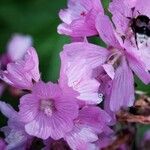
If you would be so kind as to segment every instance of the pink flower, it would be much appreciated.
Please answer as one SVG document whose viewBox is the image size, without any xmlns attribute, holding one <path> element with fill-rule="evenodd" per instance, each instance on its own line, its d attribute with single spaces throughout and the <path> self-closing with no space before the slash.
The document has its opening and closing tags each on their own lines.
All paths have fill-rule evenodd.
<svg viewBox="0 0 150 150">
<path fill-rule="evenodd" d="M 110 43 L 114 44 L 117 48 L 107 49 L 91 44 L 82 42 L 74 43 L 67 45 L 64 47 L 64 51 L 62 53 L 62 61 L 63 63 L 63 59 L 65 65 L 62 64 L 62 68 L 64 68 L 60 71 L 65 73 L 63 74 L 66 74 L 67 78 L 66 80 L 70 81 L 76 86 L 72 86 L 75 90 L 81 94 L 82 94 L 81 90 L 75 87 L 82 86 L 80 80 L 79 80 L 76 85 L 73 79 L 72 81 L 72 76 L 74 80 L 75 79 L 79 76 L 82 80 L 86 86 L 86 89 L 90 89 L 91 93 L 91 95 L 94 93 L 104 94 L 104 98 L 107 94 L 107 99 L 109 100 L 110 99 L 109 105 L 107 103 L 108 107 L 110 105 L 110 110 L 113 111 L 117 111 L 119 110 L 121 106 L 130 106 L 133 104 L 134 98 L 134 84 L 133 75 L 131 70 L 128 66 L 125 53 L 123 50 L 119 50 L 120 46 L 117 40 L 114 35 L 107 36 L 107 32 L 106 33 L 105 35 L 109 38 L 105 39 Z M 108 80 L 113 80 L 112 84 L 110 86 L 109 94 L 101 89 L 99 89 L 101 85 L 102 84 L 107 84 L 107 80 L 103 83 L 103 79 L 98 80 L 98 78 L 101 78 L 101 71 L 99 70 L 103 70 L 111 77 Z M 95 79 L 95 81 L 99 81 L 100 84 L 93 83 L 91 87 L 90 83 L 88 78 L 87 80 L 88 75 L 92 80 Z M 96 97 L 91 96 L 91 97 L 90 101 L 87 101 L 86 97 L 85 99 L 88 103 L 93 101 L 97 102 L 98 102 L 98 100 L 96 101 Z M 107 31 L 109 31 L 113 31 L 111 30 L 113 26 L 110 27 L 109 26 Z M 149 74 L 143 70 L 144 74 L 145 72 L 148 79 L 149 78 Z M 71 71 L 73 68 L 76 73 L 76 74 Z M 84 69 L 84 68 L 88 68 L 86 72 Z M 132 57 L 129 54 L 128 58 Z M 89 92 L 87 92 L 87 95 L 89 95 Z M 86 94 L 86 92 L 82 92 L 85 94 Z M 97 87 L 98 88 L 93 88 L 93 87 Z M 82 61 L 82 65 L 81 67 L 81 63 Z M 69 74 L 68 72 L 70 72 L 70 76 Z M 126 80 L 128 80 L 127 84 Z M 90 99 L 90 96 L 86 96 L 89 97 Z M 104 33 L 101 34 L 104 35 Z M 65 77 L 65 75 L 62 76 Z"/>
<path fill-rule="evenodd" d="M 32 39 L 31 37 L 27 35 L 26 36 L 24 35 L 16 34 L 14 35 L 13 35 L 9 42 L 7 46 L 7 54 L 9 58 L 11 61 L 15 61 L 22 58 L 25 54 L 28 49 L 32 46 Z"/>
<path fill-rule="evenodd" d="M 6 144 L 4 140 L 0 138 L 0 146 L 1 150 L 5 150 L 6 148 Z"/>
<path fill-rule="evenodd" d="M 59 16 L 63 23 L 58 26 L 58 33 L 68 35 L 72 37 L 81 37 L 97 35 L 98 34 L 96 29 L 95 26 L 95 19 L 98 13 L 104 13 L 101 2 L 98 0 L 69 0 L 68 3 L 68 8 L 60 11 Z"/>
<path fill-rule="evenodd" d="M 147 0 L 142 0 L 144 1 L 138 0 L 134 0 L 131 2 L 130 0 L 124 1 L 126 0 L 119 0 L 121 1 L 115 0 L 113 0 L 110 4 L 109 9 L 113 16 L 112 18 L 113 22 L 115 25 L 115 29 L 117 33 L 120 37 L 120 42 L 122 46 L 123 47 L 130 53 L 132 53 L 138 59 L 143 63 L 143 69 L 145 66 L 145 70 L 150 70 L 150 54 L 149 50 L 150 46 L 150 39 L 148 35 L 140 33 L 143 30 L 142 27 L 144 24 L 141 26 L 141 31 L 135 33 L 132 28 L 132 23 L 133 19 L 135 19 L 139 16 L 148 16 L 146 17 L 150 18 L 150 13 L 149 8 L 150 2 Z M 121 37 L 124 37 L 124 41 L 121 40 Z"/>
<path fill-rule="evenodd" d="M 133 52 L 130 45 L 128 43 L 128 47 L 123 46 L 123 39 L 122 41 L 120 36 L 119 38 L 119 34 L 117 34 L 113 25 L 110 21 L 109 18 L 103 15 L 100 15 L 97 19 L 97 30 L 98 30 L 101 37 L 109 47 L 108 49 L 111 51 L 111 55 L 108 58 L 106 62 L 103 66 L 104 69 L 107 73 L 113 80 L 112 84 L 112 88 L 110 96 L 110 107 L 112 111 L 117 111 L 123 106 L 132 106 L 134 101 L 134 82 L 132 70 L 146 85 L 150 82 L 150 75 L 144 63 L 140 58 L 139 54 Z M 107 31 L 105 28 L 107 25 Z"/>
<path fill-rule="evenodd" d="M 77 96 L 78 99 L 88 104 L 97 104 L 101 102 L 103 100 L 101 94 L 99 93 L 99 89 L 100 83 L 94 78 L 92 73 L 93 71 L 92 69 L 104 63 L 109 54 L 109 52 L 103 48 L 97 46 L 92 44 L 86 43 L 82 43 L 78 42 L 80 43 L 75 43 L 67 45 L 64 46 L 64 49 L 62 53 L 61 51 L 61 67 L 59 83 L 63 90 L 63 91 L 68 91 L 68 88 L 65 90 L 66 87 L 72 88 L 72 89 L 78 93 Z"/>
<path fill-rule="evenodd" d="M 2 133 L 3 131 L 5 135 L 5 140 L 7 143 L 6 148 L 9 149 L 19 149 L 21 148 L 22 150 L 26 150 L 27 147 L 28 149 L 32 141 L 33 137 L 29 136 L 25 131 L 24 127 L 24 123 L 23 122 L 22 123 L 18 114 L 10 105 L 5 103 L 5 102 L 0 101 L 0 110 L 8 119 L 7 126 L 6 126 L 2 128 L 1 129 Z"/>
<path fill-rule="evenodd" d="M 64 138 L 67 142 L 71 149 L 76 150 L 81 150 L 88 149 L 90 150 L 90 148 L 95 147 L 92 143 L 98 140 L 98 134 L 103 132 L 103 130 L 107 125 L 110 121 L 111 119 L 107 113 L 99 108 L 100 107 L 92 106 L 85 106 L 80 110 L 79 115 L 74 121 L 74 127 L 72 131 L 67 133 Z"/>
<path fill-rule="evenodd" d="M 40 78 L 40 75 L 38 67 L 39 67 L 39 62 L 37 54 L 34 48 L 29 48 L 24 56 L 24 58 L 22 59 L 20 59 L 13 63 L 8 63 L 7 68 L 7 70 L 3 71 L 1 75 L 1 79 L 10 85 L 20 89 L 29 89 L 29 91 L 32 87 L 34 82 L 38 82 Z"/>
<path fill-rule="evenodd" d="M 31 94 L 24 95 L 20 100 L 20 104 L 19 108 L 20 108 L 19 114 L 20 114 L 22 119 L 25 123 L 25 129 L 28 134 L 31 135 L 44 139 L 46 139 L 50 137 L 56 140 L 60 139 L 61 138 L 65 135 L 65 133 L 70 131 L 73 127 L 73 119 L 77 117 L 78 113 L 78 105 L 76 104 L 76 100 L 70 95 L 68 96 L 64 95 L 58 85 L 50 82 L 48 83 L 39 82 L 34 85 L 33 90 Z"/>
</svg>

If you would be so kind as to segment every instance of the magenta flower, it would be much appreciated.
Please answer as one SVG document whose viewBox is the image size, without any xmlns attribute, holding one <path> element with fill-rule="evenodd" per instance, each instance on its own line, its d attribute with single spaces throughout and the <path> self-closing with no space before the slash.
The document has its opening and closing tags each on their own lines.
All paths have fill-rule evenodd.
<svg viewBox="0 0 150 150">
<path fill-rule="evenodd" d="M 11 61 L 15 61 L 19 59 L 23 59 L 22 58 L 25 54 L 28 49 L 32 46 L 32 39 L 31 37 L 27 35 L 28 36 L 18 34 L 14 34 L 16 35 L 13 35 L 9 42 L 7 46 L 7 54 L 10 60 Z"/>
<path fill-rule="evenodd" d="M 104 128 L 107 126 L 111 119 L 107 113 L 99 108 L 100 107 L 92 106 L 85 106 L 80 110 L 79 115 L 74 121 L 74 127 L 71 132 L 68 132 L 65 136 L 64 138 L 67 142 L 71 149 L 75 150 L 88 149 L 94 147 L 95 147 L 92 143 L 98 140 L 98 134 L 102 133 Z"/>
<path fill-rule="evenodd" d="M 5 102 L 0 101 L 0 110 L 8 119 L 7 126 L 6 126 L 2 128 L 1 129 L 2 133 L 3 131 L 5 135 L 5 142 L 7 143 L 6 148 L 9 149 L 19 149 L 26 150 L 27 147 L 28 149 L 32 141 L 33 137 L 28 135 L 25 131 L 24 127 L 24 123 L 23 122 L 22 123 L 18 114 L 10 105 L 5 103 Z"/>
<path fill-rule="evenodd" d="M 67 52 L 67 57 L 70 58 L 71 62 L 82 60 L 86 62 L 85 64 L 88 64 L 89 68 L 96 70 L 97 70 L 102 66 L 105 71 L 110 77 L 113 81 L 111 85 L 110 86 L 110 91 L 108 95 L 108 99 L 110 99 L 109 105 L 111 111 L 118 111 L 122 106 L 126 107 L 128 106 L 132 106 L 134 101 L 134 83 L 132 70 L 145 84 L 148 84 L 150 80 L 150 75 L 144 63 L 139 57 L 139 56 L 134 53 L 131 52 L 133 51 L 128 51 L 130 48 L 130 46 L 128 50 L 123 47 L 120 41 L 120 39 L 115 30 L 112 24 L 108 18 L 108 17 L 101 15 L 100 14 L 97 20 L 97 29 L 99 32 L 102 38 L 109 46 L 108 50 L 99 47 L 100 51 L 96 48 L 87 43 L 75 43 L 65 46 L 64 51 Z M 100 78 L 102 72 L 98 71 L 94 71 L 93 75 L 97 78 Z M 83 80 L 86 76 L 82 76 Z M 107 25 L 107 31 L 105 28 Z"/>
<path fill-rule="evenodd" d="M 34 82 L 38 82 L 40 78 L 39 68 L 39 62 L 37 54 L 34 48 L 29 48 L 24 56 L 24 58 L 22 59 L 20 59 L 13 63 L 8 63 L 7 68 L 7 70 L 3 71 L 1 75 L 1 79 L 10 85 L 20 89 L 29 89 L 29 91 L 32 87 Z"/>
<path fill-rule="evenodd" d="M 134 53 L 130 46 L 126 47 L 122 44 L 121 37 L 116 33 L 115 29 L 110 21 L 107 16 L 101 15 L 100 15 L 97 20 L 97 30 L 99 31 L 99 35 L 101 35 L 101 38 L 110 46 L 109 49 L 112 53 L 108 58 L 106 62 L 103 66 L 104 69 L 107 73 L 113 80 L 111 93 L 110 100 L 110 106 L 111 110 L 116 111 L 122 106 L 130 106 L 133 104 L 134 100 L 134 83 L 132 70 L 146 85 L 150 82 L 150 75 L 147 68 L 146 67 L 145 63 L 140 59 L 140 55 Z M 105 30 L 105 26 L 107 26 L 107 30 Z"/>
<path fill-rule="evenodd" d="M 88 104 L 96 104 L 100 103 L 103 99 L 102 100 L 102 96 L 99 92 L 99 88 L 100 84 L 93 76 L 93 71 L 92 69 L 104 63 L 109 54 L 109 52 L 103 48 L 97 46 L 92 44 L 86 43 L 73 43 L 75 44 L 71 44 L 64 46 L 64 50 L 61 54 L 61 67 L 59 83 L 63 90 L 64 91 L 66 87 L 70 87 L 71 88 L 78 93 L 77 96 L 78 99 Z M 65 90 L 68 91 L 68 89 Z"/>
<path fill-rule="evenodd" d="M 58 85 L 50 82 L 48 83 L 39 82 L 34 85 L 33 90 L 31 94 L 24 95 L 20 100 L 20 104 L 19 108 L 20 108 L 19 114 L 20 114 L 22 119 L 25 123 L 25 129 L 28 134 L 31 135 L 44 139 L 46 139 L 50 137 L 56 140 L 60 139 L 61 138 L 65 135 L 65 133 L 70 131 L 73 127 L 73 119 L 77 117 L 78 113 L 78 105 L 76 104 L 76 100 L 70 95 L 68 96 L 64 95 Z"/>
<path fill-rule="evenodd" d="M 113 22 L 115 25 L 116 30 L 120 37 L 120 42 L 123 48 L 124 47 L 129 53 L 133 53 L 134 56 L 141 61 L 141 65 L 143 62 L 143 69 L 148 70 L 150 70 L 150 54 L 149 50 L 150 46 L 149 34 L 148 33 L 149 27 L 146 28 L 146 22 L 142 21 L 142 17 L 147 18 L 147 19 L 150 18 L 150 13 L 149 8 L 150 2 L 147 0 L 142 0 L 144 1 L 139 0 L 135 0 L 131 2 L 130 0 L 125 1 L 123 0 L 117 1 L 119 0 L 113 0 L 113 1 L 110 5 L 109 9 L 113 16 L 112 18 Z M 138 19 L 136 24 L 137 28 L 135 31 L 135 25 L 134 27 L 132 21 L 136 19 Z M 124 37 L 124 41 L 121 40 L 121 37 Z M 144 75 L 145 74 L 141 75 L 144 79 Z M 144 28 L 145 26 L 145 30 Z"/>
<path fill-rule="evenodd" d="M 6 148 L 6 144 L 4 140 L 0 138 L 0 146 L 1 150 L 5 150 Z"/>
<path fill-rule="evenodd" d="M 63 23 L 58 26 L 58 33 L 68 35 L 72 37 L 83 37 L 88 36 L 97 35 L 98 33 L 95 27 L 95 20 L 98 13 L 103 13 L 103 10 L 101 2 L 98 0 L 69 0 L 68 3 L 68 8 L 60 11 L 59 16 Z"/>
</svg>

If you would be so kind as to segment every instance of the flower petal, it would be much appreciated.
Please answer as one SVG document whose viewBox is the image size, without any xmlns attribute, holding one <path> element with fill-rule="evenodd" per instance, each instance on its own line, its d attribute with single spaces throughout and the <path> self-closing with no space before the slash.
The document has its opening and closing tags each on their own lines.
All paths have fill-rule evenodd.
<svg viewBox="0 0 150 150">
<path fill-rule="evenodd" d="M 120 47 L 120 46 L 116 38 L 114 33 L 114 29 L 113 25 L 110 20 L 108 16 L 100 14 L 97 16 L 96 23 L 96 28 L 99 33 L 99 35 L 105 43 L 109 45 L 109 46 Z M 107 31 L 106 29 L 107 27 Z"/>
<path fill-rule="evenodd" d="M 19 108 L 20 108 L 19 114 L 21 118 L 21 119 L 23 122 L 27 122 L 31 121 L 37 116 L 38 112 L 40 106 L 39 101 L 37 97 L 31 94 L 26 94 L 28 95 L 24 95 L 22 98 L 21 96 Z"/>
<path fill-rule="evenodd" d="M 40 77 L 39 68 L 38 70 L 39 64 L 38 57 L 36 52 L 34 48 L 30 48 L 26 53 L 23 59 L 20 59 L 13 63 L 9 63 L 7 66 L 7 70 L 2 72 L 1 77 L 1 79 L 8 83 L 9 84 L 17 88 L 22 89 L 31 89 L 33 85 L 33 79 L 35 82 L 39 81 Z"/>
<path fill-rule="evenodd" d="M 110 106 L 111 110 L 116 112 L 117 111 L 122 107 L 125 107 L 132 106 L 135 99 L 134 98 L 134 81 L 133 74 L 131 70 L 127 64 L 126 60 L 123 57 L 121 65 L 118 67 L 116 71 L 114 80 L 113 80 L 111 93 L 110 102 Z"/>
<path fill-rule="evenodd" d="M 98 103 L 102 101 L 103 100 L 99 98 L 98 93 L 100 83 L 95 79 L 94 78 L 92 73 L 93 69 L 94 69 L 106 61 L 109 52 L 105 49 L 92 44 L 78 42 L 80 43 L 73 43 L 64 47 L 64 51 L 62 52 L 61 53 L 61 60 L 62 62 L 60 76 L 59 82 L 61 87 L 67 87 L 67 86 L 71 88 L 75 91 L 79 93 L 79 95 L 77 98 L 89 104 L 94 104 Z M 65 88 L 62 89 L 65 90 Z"/>
<path fill-rule="evenodd" d="M 11 119 L 15 119 L 17 116 L 17 112 L 14 110 L 12 106 L 4 102 L 0 101 L 0 110 L 7 118 Z"/>
<path fill-rule="evenodd" d="M 28 49 L 29 48 L 32 46 L 32 39 L 31 37 L 27 35 L 28 36 L 17 34 L 13 35 L 13 36 L 9 42 L 7 46 L 7 51 L 8 57 L 12 60 L 10 61 L 15 61 L 22 58 Z"/>
<path fill-rule="evenodd" d="M 134 55 L 130 53 L 130 55 L 128 52 L 127 56 L 127 60 L 128 58 L 129 65 L 131 68 L 135 73 L 145 84 L 149 84 L 150 82 L 150 74 L 147 69 L 145 65 L 140 59 L 139 57 L 139 59 Z"/>
<path fill-rule="evenodd" d="M 87 143 L 88 145 L 90 142 L 94 142 L 94 141 L 98 140 L 98 138 L 96 134 L 89 128 L 82 126 L 77 126 L 73 128 L 75 129 L 67 134 L 66 135 L 64 139 L 65 139 L 70 147 L 75 150 L 75 149 L 80 148 L 81 148 L 82 145 L 85 149 Z"/>
</svg>

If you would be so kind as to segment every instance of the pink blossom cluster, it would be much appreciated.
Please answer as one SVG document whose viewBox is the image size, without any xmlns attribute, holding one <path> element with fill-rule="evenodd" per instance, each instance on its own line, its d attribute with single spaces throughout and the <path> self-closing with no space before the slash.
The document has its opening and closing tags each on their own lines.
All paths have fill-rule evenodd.
<svg viewBox="0 0 150 150">
<path fill-rule="evenodd" d="M 58 26 L 58 33 L 69 36 L 73 41 L 69 44 L 65 45 L 60 53 L 60 58 L 61 62 L 59 78 L 57 84 L 50 81 L 46 83 L 42 80 L 41 74 L 39 70 L 39 59 L 36 51 L 32 46 L 32 40 L 30 36 L 16 35 L 9 41 L 7 48 L 7 53 L 2 56 L 1 61 L 1 72 L 0 77 L 3 82 L 1 82 L 2 90 L 6 84 L 22 93 L 19 100 L 18 111 L 13 108 L 10 104 L 0 101 L 0 110 L 8 119 L 7 125 L 0 129 L 5 135 L 5 139 L 0 139 L 0 148 L 11 150 L 25 150 L 30 148 L 33 142 L 40 139 L 43 142 L 45 150 L 57 148 L 63 149 L 82 150 L 98 150 L 105 147 L 111 143 L 114 137 L 114 132 L 112 128 L 116 123 L 116 119 L 115 115 L 121 108 L 133 106 L 135 98 L 134 79 L 135 75 L 145 84 L 149 84 L 150 80 L 150 52 L 149 50 L 150 46 L 149 37 L 146 32 L 140 33 L 146 37 L 141 38 L 138 31 L 133 30 L 133 23 L 139 15 L 149 18 L 150 14 L 149 8 L 150 0 L 113 0 L 109 6 L 109 10 L 112 15 L 112 20 L 106 15 L 100 0 L 68 0 L 68 4 L 66 9 L 60 10 L 59 16 L 63 23 Z M 99 37 L 108 46 L 104 47 L 89 42 L 93 36 Z M 120 149 L 126 149 L 124 144 Z M 140 24 L 139 28 L 143 28 L 143 24 Z M 150 26 L 149 22 L 148 30 Z"/>
</svg>

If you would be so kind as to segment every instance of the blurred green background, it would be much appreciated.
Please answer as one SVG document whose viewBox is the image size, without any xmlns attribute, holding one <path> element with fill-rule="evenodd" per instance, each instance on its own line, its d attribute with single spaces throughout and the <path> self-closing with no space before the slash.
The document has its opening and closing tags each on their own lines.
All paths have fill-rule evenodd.
<svg viewBox="0 0 150 150">
<path fill-rule="evenodd" d="M 57 34 L 57 27 L 61 21 L 59 20 L 58 13 L 61 8 L 66 8 L 67 4 L 67 0 L 0 0 L 0 52 L 2 53 L 6 50 L 6 45 L 12 34 L 17 33 L 28 34 L 32 36 L 33 37 L 34 45 L 38 53 L 40 61 L 40 70 L 42 75 L 42 79 L 45 81 L 51 80 L 52 81 L 57 81 L 59 74 L 60 62 L 59 57 L 59 53 L 62 49 L 63 45 L 70 42 L 69 38 L 61 35 Z M 146 86 L 142 84 L 138 79 L 137 81 L 138 85 L 138 89 L 143 90 L 149 92 L 150 90 L 150 86 Z M 110 0 L 102 0 L 104 6 L 106 9 Z M 98 38 L 93 41 L 96 43 L 100 43 L 100 40 Z M 16 105 L 11 100 L 10 104 L 14 105 Z M 5 94 L 4 98 L 7 98 L 7 94 Z M 0 122 L 2 122 L 2 120 L 0 115 Z"/>
<path fill-rule="evenodd" d="M 59 9 L 64 8 L 65 8 L 67 1 L 65 0 L 58 1 L 54 0 L 1 0 L 0 3 L 0 49 L 2 53 L 5 49 L 7 42 L 13 33 L 17 33 L 28 34 L 32 36 L 33 37 L 34 45 L 38 53 L 40 61 L 40 72 L 41 70 L 43 80 L 49 80 L 56 81 L 58 77 L 59 67 L 59 52 L 62 48 L 64 44 L 69 42 L 68 38 L 57 34 L 57 27 L 60 22 L 58 15 Z"/>
</svg>

